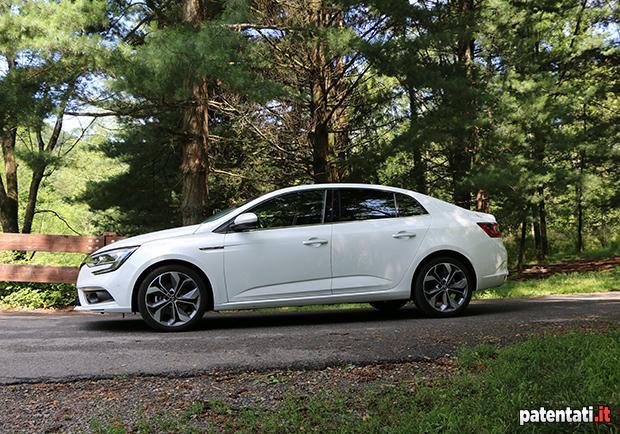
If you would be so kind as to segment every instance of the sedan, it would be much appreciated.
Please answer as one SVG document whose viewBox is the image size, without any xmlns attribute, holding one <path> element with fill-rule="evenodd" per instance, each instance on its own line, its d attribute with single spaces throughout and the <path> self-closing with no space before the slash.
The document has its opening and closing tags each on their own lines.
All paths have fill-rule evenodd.
<svg viewBox="0 0 620 434">
<path fill-rule="evenodd" d="M 471 211 L 413 191 L 377 185 L 355 184 L 316 184 L 288 188 L 272 192 L 238 207 L 219 212 L 200 224 L 155 232 L 118 241 L 89 255 L 81 266 L 77 282 L 80 311 L 128 313 L 139 312 L 148 325 L 159 331 L 181 331 L 194 327 L 207 311 L 321 304 L 368 302 L 376 309 L 387 312 L 397 310 L 411 300 L 426 316 L 449 317 L 460 314 L 469 304 L 473 291 L 501 285 L 507 277 L 507 255 L 495 218 L 489 214 Z"/>
</svg>

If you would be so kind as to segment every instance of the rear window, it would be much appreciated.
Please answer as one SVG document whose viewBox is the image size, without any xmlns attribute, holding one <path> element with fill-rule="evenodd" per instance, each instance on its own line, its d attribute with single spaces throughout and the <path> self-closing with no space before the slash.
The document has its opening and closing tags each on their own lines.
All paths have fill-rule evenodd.
<svg viewBox="0 0 620 434">
<path fill-rule="evenodd" d="M 338 221 L 351 221 L 375 219 L 388 218 L 392 218 L 397 216 L 396 206 L 393 193 L 379 190 L 363 189 L 340 189 L 340 211 Z"/>
</svg>

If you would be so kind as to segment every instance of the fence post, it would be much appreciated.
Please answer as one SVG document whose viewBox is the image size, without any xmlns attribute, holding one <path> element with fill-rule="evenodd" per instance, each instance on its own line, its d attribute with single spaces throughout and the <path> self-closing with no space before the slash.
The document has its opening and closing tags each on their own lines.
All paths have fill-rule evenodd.
<svg viewBox="0 0 620 434">
<path fill-rule="evenodd" d="M 117 240 L 118 236 L 115 232 L 105 232 L 103 235 L 103 246 L 105 246 L 111 244 Z"/>
</svg>

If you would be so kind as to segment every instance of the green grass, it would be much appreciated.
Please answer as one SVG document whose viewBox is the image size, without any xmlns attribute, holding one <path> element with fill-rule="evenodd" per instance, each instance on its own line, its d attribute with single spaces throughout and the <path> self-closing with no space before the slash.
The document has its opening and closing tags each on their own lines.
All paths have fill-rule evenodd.
<svg viewBox="0 0 620 434">
<path fill-rule="evenodd" d="M 620 271 L 617 267 L 616 269 L 607 271 L 561 274 L 553 275 L 547 278 L 539 279 L 533 279 L 521 281 L 507 281 L 503 286 L 480 291 L 474 293 L 474 299 L 507 298 L 538 296 L 556 294 L 573 294 L 612 291 L 620 291 Z"/>
<path fill-rule="evenodd" d="M 198 429 L 191 418 L 201 419 L 201 426 L 215 424 L 226 432 L 266 432 L 419 433 L 444 432 L 453 433 L 564 432 L 568 430 L 582 432 L 617 432 L 619 426 L 616 412 L 620 403 L 620 328 L 602 333 L 572 333 L 561 336 L 537 336 L 501 349 L 487 344 L 459 351 L 457 361 L 458 371 L 446 377 L 424 382 L 416 389 L 409 385 L 387 386 L 373 384 L 362 390 L 339 390 L 327 384 L 321 393 L 313 396 L 290 395 L 272 409 L 252 408 L 232 409 L 223 402 L 207 411 L 198 404 L 178 415 L 167 415 L 141 420 L 138 425 L 140 432 L 192 432 Z M 617 425 L 596 427 L 592 424 L 534 424 L 518 426 L 519 409 L 580 407 L 600 404 L 609 404 L 614 412 L 611 420 Z M 107 426 L 95 421 L 91 431 L 123 433 L 125 428 L 117 422 Z"/>
</svg>

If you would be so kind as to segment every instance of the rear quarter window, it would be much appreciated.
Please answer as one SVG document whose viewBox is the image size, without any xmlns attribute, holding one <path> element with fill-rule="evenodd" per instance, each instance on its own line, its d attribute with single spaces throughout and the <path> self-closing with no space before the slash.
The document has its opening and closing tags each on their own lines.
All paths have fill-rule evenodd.
<svg viewBox="0 0 620 434">
<path fill-rule="evenodd" d="M 422 205 L 415 199 L 411 196 L 399 193 L 395 193 L 396 202 L 397 210 L 398 217 L 406 217 L 423 215 L 428 213 Z"/>
</svg>

